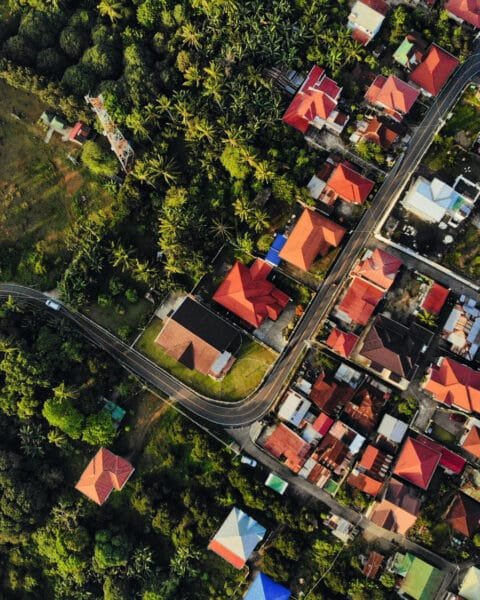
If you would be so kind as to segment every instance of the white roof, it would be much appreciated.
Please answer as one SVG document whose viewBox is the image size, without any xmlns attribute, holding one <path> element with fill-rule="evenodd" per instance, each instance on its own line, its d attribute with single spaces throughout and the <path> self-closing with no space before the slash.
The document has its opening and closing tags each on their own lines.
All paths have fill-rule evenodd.
<svg viewBox="0 0 480 600">
<path fill-rule="evenodd" d="M 299 394 L 292 390 L 289 390 L 288 394 L 281 406 L 278 412 L 278 417 L 283 420 L 289 422 L 295 426 L 298 427 L 302 420 L 305 416 L 312 404 L 312 403 Z"/>
<path fill-rule="evenodd" d="M 220 375 L 223 370 L 231 359 L 232 355 L 230 352 L 225 351 L 218 356 L 210 368 L 210 371 L 216 375 Z"/>
<path fill-rule="evenodd" d="M 380 27 L 384 20 L 385 16 L 371 7 L 365 4 L 360 0 L 358 0 L 352 8 L 349 18 L 349 22 L 353 25 L 371 33 L 375 32 Z"/>
<path fill-rule="evenodd" d="M 476 567 L 471 567 L 467 572 L 464 578 L 461 586 L 459 590 L 459 594 L 466 600 L 478 600 L 480 597 L 480 569 Z"/>
<path fill-rule="evenodd" d="M 385 414 L 378 428 L 378 433 L 390 440 L 396 443 L 400 443 L 405 435 L 408 429 L 408 425 L 402 421 L 388 414 Z"/>
<path fill-rule="evenodd" d="M 307 187 L 312 198 L 317 199 L 319 198 L 327 183 L 314 175 L 308 183 Z"/>
<path fill-rule="evenodd" d="M 259 542 L 263 540 L 266 532 L 266 529 L 260 525 L 252 518 L 238 508 L 234 507 L 229 514 L 213 539 L 226 549 L 245 561 L 247 560 Z"/>
<path fill-rule="evenodd" d="M 438 223 L 442 220 L 447 211 L 457 212 L 461 207 L 462 203 L 462 197 L 451 187 L 437 178 L 435 178 L 430 182 L 422 176 L 419 176 L 412 187 L 407 194 L 402 203 L 406 210 L 412 212 L 425 220 Z M 456 205 L 460 199 L 460 206 Z"/>
</svg>

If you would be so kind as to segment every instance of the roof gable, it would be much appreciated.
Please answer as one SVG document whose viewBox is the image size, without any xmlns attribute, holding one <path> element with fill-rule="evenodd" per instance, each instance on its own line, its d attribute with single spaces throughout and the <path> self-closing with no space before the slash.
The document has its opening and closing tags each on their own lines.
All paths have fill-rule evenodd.
<svg viewBox="0 0 480 600">
<path fill-rule="evenodd" d="M 331 332 L 325 343 L 328 346 L 343 357 L 348 358 L 353 350 L 359 338 L 354 334 L 350 332 L 345 332 L 335 327 Z"/>
<path fill-rule="evenodd" d="M 372 85 L 367 91 L 365 98 L 372 103 L 381 105 L 392 111 L 404 114 L 408 113 L 417 99 L 420 92 L 405 82 L 395 76 L 391 75 L 387 79 L 383 76 L 378 76 L 375 80 Z"/>
<path fill-rule="evenodd" d="M 465 450 L 474 456 L 480 459 L 480 429 L 474 425 L 470 430 L 463 443 L 462 446 Z"/>
<path fill-rule="evenodd" d="M 363 204 L 374 187 L 374 182 L 363 176 L 355 170 L 348 164 L 348 163 L 343 162 L 336 167 L 329 179 L 327 185 L 332 190 L 342 199 L 353 204 Z"/>
<path fill-rule="evenodd" d="M 450 358 L 442 357 L 439 364 L 431 366 L 428 378 L 424 385 L 424 389 L 432 394 L 437 401 L 442 402 L 450 406 L 454 406 L 468 412 L 480 412 L 480 372 L 477 371 Z"/>
<path fill-rule="evenodd" d="M 428 487 L 441 457 L 439 452 L 428 447 L 409 436 L 406 441 L 403 447 L 394 470 L 394 474 L 406 480 L 423 489 L 428 489 Z"/>
<path fill-rule="evenodd" d="M 477 0 L 449 0 L 445 5 L 445 10 L 470 24 L 476 28 L 480 28 L 480 6 Z"/>
<path fill-rule="evenodd" d="M 434 96 L 438 95 L 442 88 L 453 72 L 459 66 L 459 61 L 452 55 L 433 43 L 425 58 L 414 70 L 411 74 L 409 79 L 414 83 L 427 92 Z"/>
<path fill-rule="evenodd" d="M 376 249 L 356 265 L 353 271 L 354 274 L 361 276 L 366 279 L 387 290 L 391 287 L 399 270 L 403 263 L 400 259 L 380 249 Z"/>
<path fill-rule="evenodd" d="M 271 578 L 262 573 L 258 573 L 252 584 L 244 597 L 244 600 L 289 600 L 291 596 L 290 590 L 272 580 Z"/>
<path fill-rule="evenodd" d="M 458 494 L 455 498 L 447 514 L 446 519 L 447 523 L 456 531 L 468 537 L 473 536 L 478 529 L 480 518 L 480 504 L 464 494 Z"/>
<path fill-rule="evenodd" d="M 375 286 L 371 283 L 364 280 L 358 277 L 354 277 L 345 295 L 337 308 L 337 310 L 347 315 L 351 321 L 359 325 L 366 325 L 373 313 L 377 305 L 384 296 L 384 291 Z"/>
</svg>

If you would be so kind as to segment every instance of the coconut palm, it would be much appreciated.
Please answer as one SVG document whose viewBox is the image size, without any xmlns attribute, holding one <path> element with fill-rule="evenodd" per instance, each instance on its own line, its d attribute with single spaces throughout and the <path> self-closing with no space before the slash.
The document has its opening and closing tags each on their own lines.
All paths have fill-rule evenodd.
<svg viewBox="0 0 480 600">
<path fill-rule="evenodd" d="M 233 205 L 234 214 L 243 222 L 247 222 L 251 219 L 253 211 L 252 207 L 249 202 L 247 198 L 242 196 L 237 198 L 234 202 Z"/>
<path fill-rule="evenodd" d="M 63 400 L 70 400 L 74 399 L 78 397 L 78 391 L 71 386 L 68 386 L 63 382 L 53 389 L 54 397 L 58 400 L 62 401 Z"/>
<path fill-rule="evenodd" d="M 229 225 L 221 218 L 217 219 L 213 219 L 210 229 L 211 232 L 215 238 L 219 238 L 223 241 L 231 238 L 231 234 L 233 230 L 233 227 Z"/>
<path fill-rule="evenodd" d="M 110 260 L 113 267 L 120 267 L 124 271 L 128 269 L 131 263 L 133 251 L 132 247 L 126 248 L 121 244 L 112 242 L 110 248 Z"/>
<path fill-rule="evenodd" d="M 179 31 L 179 35 L 183 41 L 184 44 L 192 47 L 198 50 L 201 48 L 201 44 L 202 34 L 194 27 L 192 23 L 188 22 L 181 27 Z"/>
<path fill-rule="evenodd" d="M 99 12 L 101 16 L 109 18 L 112 23 L 123 18 L 125 13 L 125 7 L 121 1 L 117 0 L 101 0 L 97 6 Z"/>
<path fill-rule="evenodd" d="M 162 179 L 168 185 L 172 185 L 177 181 L 179 173 L 176 162 L 173 158 L 167 160 L 165 156 L 157 152 L 148 157 L 146 165 L 147 170 L 150 180 L 155 181 Z"/>
</svg>

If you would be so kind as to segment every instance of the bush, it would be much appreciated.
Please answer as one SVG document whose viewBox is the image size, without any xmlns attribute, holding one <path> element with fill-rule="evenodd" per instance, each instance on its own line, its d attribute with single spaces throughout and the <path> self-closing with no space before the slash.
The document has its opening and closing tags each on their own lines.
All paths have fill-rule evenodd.
<svg viewBox="0 0 480 600">
<path fill-rule="evenodd" d="M 83 164 L 93 173 L 98 176 L 111 177 L 117 172 L 117 161 L 113 154 L 107 153 L 96 141 L 89 140 L 84 144 L 81 157 Z"/>
</svg>

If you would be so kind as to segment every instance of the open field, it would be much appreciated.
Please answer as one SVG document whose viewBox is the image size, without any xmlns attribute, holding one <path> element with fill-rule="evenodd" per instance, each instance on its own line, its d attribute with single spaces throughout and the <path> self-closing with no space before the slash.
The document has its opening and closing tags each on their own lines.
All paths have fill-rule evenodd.
<svg viewBox="0 0 480 600">
<path fill-rule="evenodd" d="M 154 342 L 162 326 L 162 320 L 156 318 L 145 331 L 137 343 L 137 349 L 144 353 L 159 365 L 167 370 L 174 376 L 202 394 L 219 399 L 232 401 L 242 399 L 258 386 L 268 368 L 273 362 L 275 358 L 274 353 L 246 336 L 243 337 L 242 344 L 235 363 L 230 371 L 222 381 L 215 381 L 209 377 L 187 368 L 167 355 L 165 351 Z"/>
<path fill-rule="evenodd" d="M 0 81 L 0 277 L 30 284 L 34 283 L 45 287 L 54 286 L 67 260 L 64 244 L 66 228 L 75 220 L 77 203 L 82 196 L 82 211 L 92 211 L 109 205 L 109 195 L 82 167 L 76 167 L 68 160 L 67 155 L 79 157 L 80 148 L 71 143 L 63 143 L 55 134 L 48 145 L 43 142 L 45 133 L 36 123 L 41 113 L 47 108 L 31 95 L 14 89 Z M 12 111 L 20 117 L 16 119 Z"/>
</svg>

